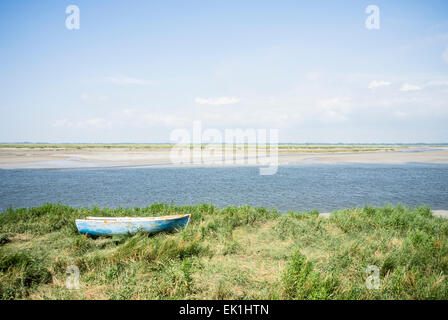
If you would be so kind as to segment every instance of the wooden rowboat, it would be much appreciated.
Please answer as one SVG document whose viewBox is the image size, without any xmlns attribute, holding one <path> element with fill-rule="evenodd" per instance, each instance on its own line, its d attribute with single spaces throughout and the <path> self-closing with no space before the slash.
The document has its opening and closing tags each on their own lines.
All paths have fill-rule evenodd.
<svg viewBox="0 0 448 320">
<path fill-rule="evenodd" d="M 84 219 L 79 219 L 75 220 L 76 225 L 80 233 L 92 235 L 108 235 L 134 233 L 140 231 L 151 234 L 163 231 L 168 232 L 178 228 L 187 227 L 191 214 L 186 214 L 184 215 L 176 215 L 156 217 L 139 217 L 135 218 L 131 217 L 87 217 Z"/>
</svg>

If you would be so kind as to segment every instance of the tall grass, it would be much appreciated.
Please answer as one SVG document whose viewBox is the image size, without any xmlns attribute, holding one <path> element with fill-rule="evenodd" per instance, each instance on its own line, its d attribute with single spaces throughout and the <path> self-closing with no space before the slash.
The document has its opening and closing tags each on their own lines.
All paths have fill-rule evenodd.
<svg viewBox="0 0 448 320">
<path fill-rule="evenodd" d="M 313 266 L 312 262 L 307 260 L 307 258 L 298 251 L 296 251 L 291 258 L 289 263 L 283 274 L 282 280 L 283 284 L 283 297 L 286 299 L 310 299 L 314 300 L 331 299 L 335 294 L 335 289 L 336 285 L 334 280 L 330 278 L 323 279 L 321 274 L 313 270 Z"/>
<path fill-rule="evenodd" d="M 30 290 L 41 284 L 48 283 L 51 279 L 51 275 L 49 271 L 45 266 L 45 262 L 38 256 L 28 251 L 11 250 L 11 251 L 2 248 L 0 251 L 0 270 L 1 274 L 0 289 L 0 299 L 9 299 L 20 298 L 27 295 Z"/>
<path fill-rule="evenodd" d="M 212 205 L 180 206 L 158 203 L 142 208 L 74 208 L 60 204 L 47 204 L 38 208 L 7 210 L 0 214 L 0 299 L 224 299 L 448 299 L 448 220 L 434 217 L 429 207 L 411 208 L 400 206 L 354 208 L 333 212 L 329 218 L 320 217 L 318 212 L 280 214 L 275 210 L 245 206 L 220 209 Z M 192 219 L 188 227 L 173 233 L 162 233 L 152 236 L 140 233 L 130 235 L 94 237 L 79 234 L 74 223 L 75 219 L 87 216 L 157 216 L 191 212 Z M 77 266 L 80 271 L 80 290 L 68 290 L 65 286 L 67 266 Z M 380 272 L 380 286 L 377 291 L 366 288 L 366 268 L 371 265 L 377 266 Z"/>
</svg>

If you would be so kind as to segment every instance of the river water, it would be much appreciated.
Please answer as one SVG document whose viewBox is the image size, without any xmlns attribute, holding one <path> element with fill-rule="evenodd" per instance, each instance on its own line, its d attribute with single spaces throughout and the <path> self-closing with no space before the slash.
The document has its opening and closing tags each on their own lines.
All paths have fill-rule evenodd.
<svg viewBox="0 0 448 320">
<path fill-rule="evenodd" d="M 220 207 L 231 205 L 247 205 L 274 208 L 282 212 L 291 211 L 307 211 L 315 209 L 325 213 L 336 209 L 368 205 L 401 204 L 412 206 L 429 205 L 434 209 L 448 209 L 448 165 L 424 164 L 292 164 L 280 166 L 276 175 L 268 176 L 260 176 L 258 167 L 176 167 L 85 169 L 20 169 L 0 170 L 0 212 L 11 206 L 15 208 L 39 206 L 45 203 L 61 203 L 77 207 L 93 206 L 108 207 L 126 207 L 147 206 L 155 202 L 164 202 L 182 205 L 187 204 L 212 203 Z"/>
</svg>

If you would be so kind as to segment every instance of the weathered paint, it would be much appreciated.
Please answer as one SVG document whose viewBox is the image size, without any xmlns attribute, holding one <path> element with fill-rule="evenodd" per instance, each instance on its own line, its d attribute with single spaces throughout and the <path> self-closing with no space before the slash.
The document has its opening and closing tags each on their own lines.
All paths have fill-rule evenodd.
<svg viewBox="0 0 448 320">
<path fill-rule="evenodd" d="M 90 217 L 86 219 L 80 219 L 75 221 L 77 227 L 79 232 L 92 235 L 108 235 L 134 233 L 140 231 L 151 234 L 163 231 L 171 231 L 177 228 L 181 228 L 187 226 L 190 218 L 190 214 L 185 215 L 144 218 L 100 218 Z"/>
</svg>

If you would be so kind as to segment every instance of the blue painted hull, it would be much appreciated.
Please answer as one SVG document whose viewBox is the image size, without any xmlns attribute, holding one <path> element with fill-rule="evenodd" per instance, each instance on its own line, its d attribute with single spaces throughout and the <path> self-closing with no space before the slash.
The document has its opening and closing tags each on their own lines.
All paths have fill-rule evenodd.
<svg viewBox="0 0 448 320">
<path fill-rule="evenodd" d="M 80 233 L 98 236 L 99 235 L 112 235 L 134 233 L 139 231 L 152 234 L 164 231 L 165 232 L 169 232 L 179 228 L 186 227 L 190 218 L 190 214 L 186 215 L 144 218 L 109 218 L 91 217 L 74 221 Z"/>
</svg>

